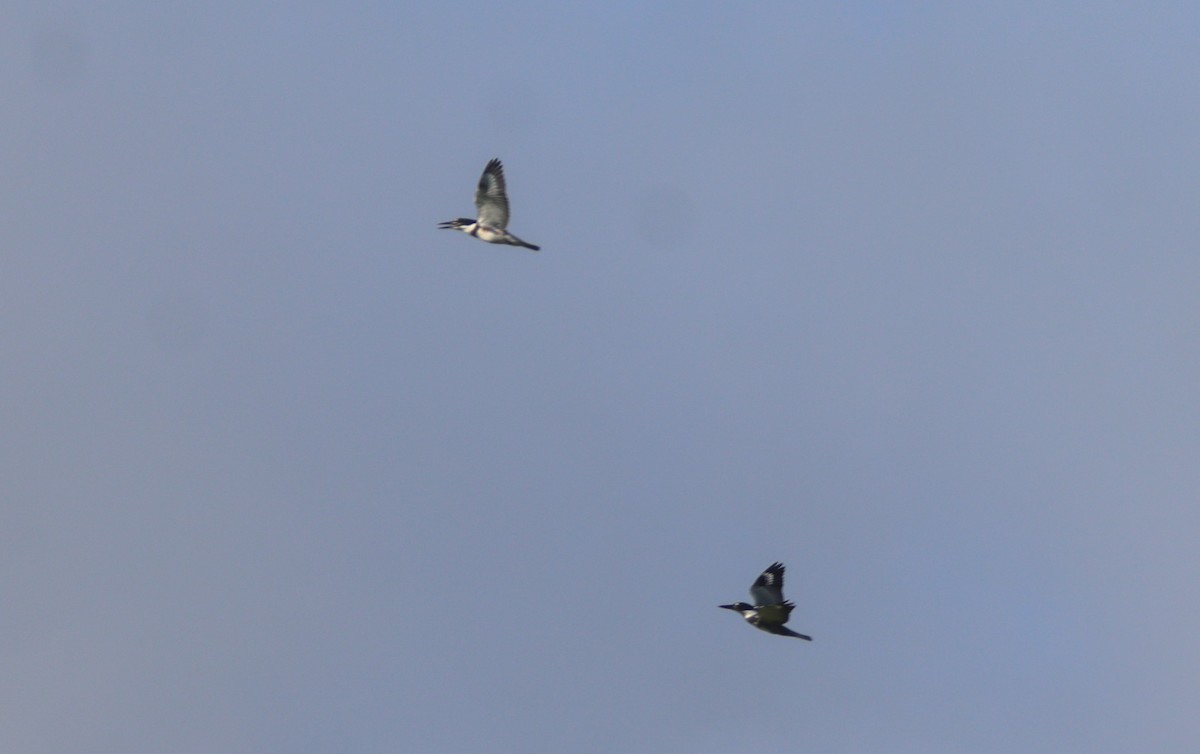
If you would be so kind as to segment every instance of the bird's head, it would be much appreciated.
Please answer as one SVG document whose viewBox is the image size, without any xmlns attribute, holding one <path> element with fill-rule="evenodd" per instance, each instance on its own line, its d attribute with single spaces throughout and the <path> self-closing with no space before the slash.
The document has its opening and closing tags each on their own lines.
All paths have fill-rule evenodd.
<svg viewBox="0 0 1200 754">
<path fill-rule="evenodd" d="M 741 613 L 750 610 L 754 610 L 753 606 L 743 602 L 740 602 L 732 604 L 722 605 L 717 606 L 720 608 L 732 610 Z"/>
<path fill-rule="evenodd" d="M 468 218 L 459 218 L 449 221 L 439 223 L 438 228 L 441 229 L 456 229 L 471 225 L 476 221 Z"/>
</svg>

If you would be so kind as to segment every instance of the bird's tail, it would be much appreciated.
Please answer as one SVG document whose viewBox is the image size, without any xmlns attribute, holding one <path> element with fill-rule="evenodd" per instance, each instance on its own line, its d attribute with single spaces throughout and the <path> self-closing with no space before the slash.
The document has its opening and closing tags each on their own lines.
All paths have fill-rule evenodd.
<svg viewBox="0 0 1200 754">
<path fill-rule="evenodd" d="M 785 627 L 780 626 L 780 631 L 785 635 L 790 636 L 812 642 L 812 637 L 798 633 L 791 630 Z"/>
</svg>

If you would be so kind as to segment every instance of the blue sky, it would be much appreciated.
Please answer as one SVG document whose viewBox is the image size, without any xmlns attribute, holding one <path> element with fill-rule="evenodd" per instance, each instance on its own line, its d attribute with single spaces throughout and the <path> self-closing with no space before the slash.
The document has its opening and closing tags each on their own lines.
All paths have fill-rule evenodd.
<svg viewBox="0 0 1200 754">
<path fill-rule="evenodd" d="M 1186 4 L 730 4 L 214 3 L 194 7 L 130 2 L 18 4 L 0 30 L 0 193 L 4 507 L 0 508 L 1 749 L 26 752 L 274 752 L 1183 751 L 1197 740 L 1200 484 L 1200 102 L 1195 91 L 1197 9 Z M 435 225 L 470 212 L 474 181 L 492 156 L 505 161 L 516 234 L 543 247 L 541 254 L 481 244 Z M 795 625 L 813 644 L 769 637 L 715 606 L 742 599 L 755 575 L 774 560 L 786 562 Z"/>
</svg>

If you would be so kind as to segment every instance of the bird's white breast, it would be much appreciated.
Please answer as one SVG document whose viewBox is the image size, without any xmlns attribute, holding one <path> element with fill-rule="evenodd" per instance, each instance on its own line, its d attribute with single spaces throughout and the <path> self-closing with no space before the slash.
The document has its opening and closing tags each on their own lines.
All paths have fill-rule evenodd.
<svg viewBox="0 0 1200 754">
<path fill-rule="evenodd" d="M 486 242 L 493 243 L 501 242 L 507 235 L 505 232 L 499 231 L 484 225 L 478 225 L 476 232 L 476 237 Z"/>
</svg>

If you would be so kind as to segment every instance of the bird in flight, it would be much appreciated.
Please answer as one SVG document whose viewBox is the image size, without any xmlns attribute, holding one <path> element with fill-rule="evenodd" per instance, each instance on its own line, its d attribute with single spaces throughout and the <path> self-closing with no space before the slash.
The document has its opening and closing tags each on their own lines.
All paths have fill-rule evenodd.
<svg viewBox="0 0 1200 754">
<path fill-rule="evenodd" d="M 784 600 L 782 592 L 785 566 L 777 561 L 767 568 L 755 581 L 749 590 L 754 604 L 739 602 L 718 607 L 739 612 L 747 622 L 759 629 L 773 634 L 798 638 L 808 641 L 813 641 L 810 636 L 797 633 L 784 626 L 795 606 L 792 602 Z"/>
<path fill-rule="evenodd" d="M 509 208 L 502 165 L 499 159 L 493 159 L 487 163 L 477 186 L 474 199 L 478 217 L 475 221 L 468 218 L 460 218 L 438 224 L 440 229 L 455 229 L 489 243 L 519 246 L 538 252 L 541 247 L 526 242 L 506 231 L 509 218 Z"/>
</svg>

